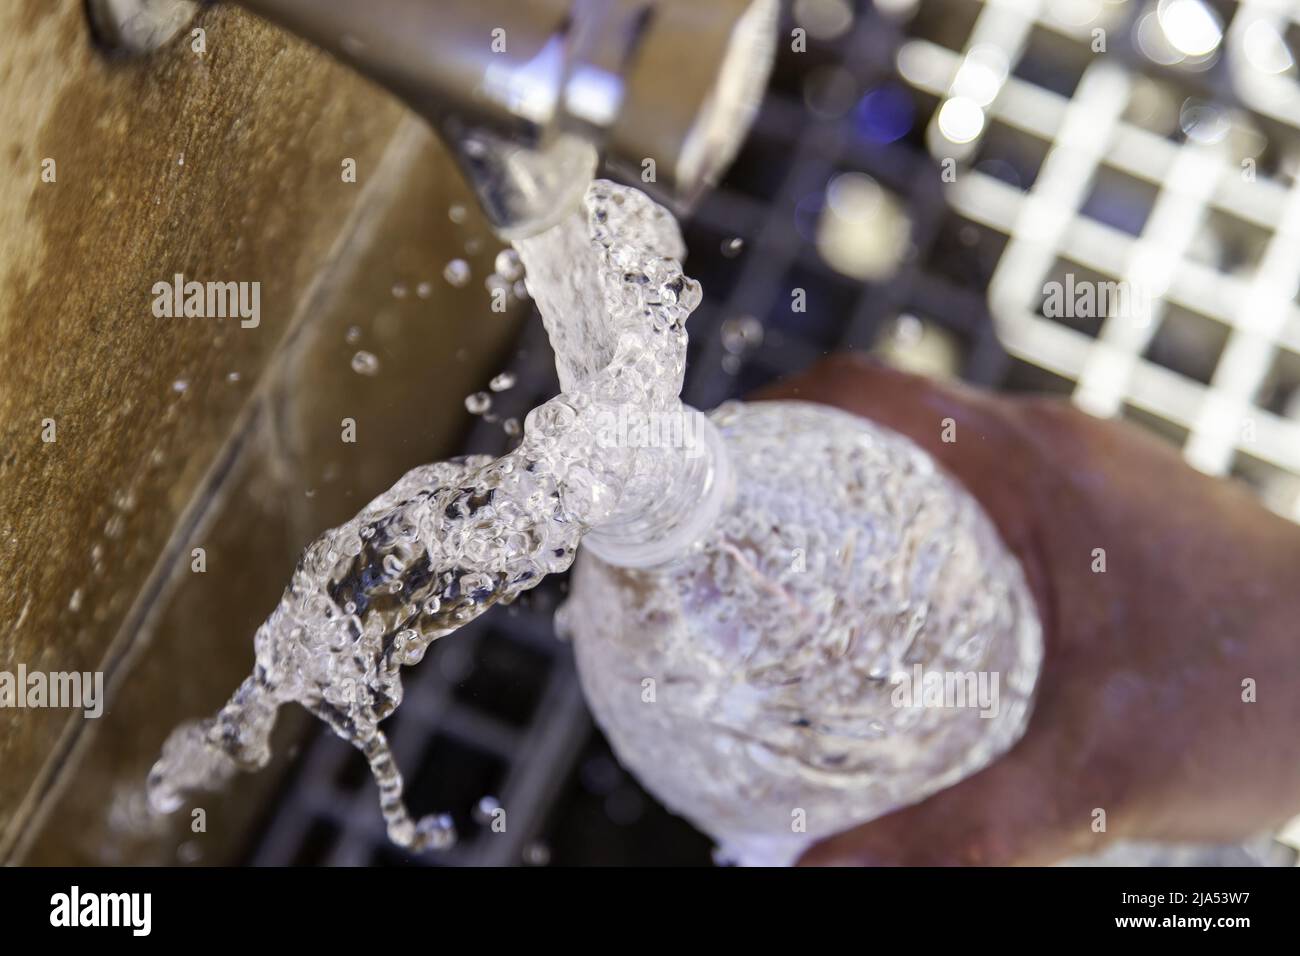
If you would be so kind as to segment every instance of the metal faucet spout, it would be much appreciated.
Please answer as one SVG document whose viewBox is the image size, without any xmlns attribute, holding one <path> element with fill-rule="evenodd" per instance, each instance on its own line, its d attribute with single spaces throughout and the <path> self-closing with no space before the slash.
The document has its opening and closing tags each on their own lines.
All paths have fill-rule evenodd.
<svg viewBox="0 0 1300 956">
<path fill-rule="evenodd" d="M 553 224 L 580 200 L 601 156 L 665 200 L 682 207 L 694 201 L 731 161 L 753 118 L 772 63 L 778 0 L 367 0 L 230 0 L 321 47 L 402 99 L 436 128 L 451 147 L 490 220 L 507 239 L 534 234 Z M 198 6 L 190 0 L 88 0 L 100 38 L 135 53 L 155 48 L 183 29 Z"/>
</svg>

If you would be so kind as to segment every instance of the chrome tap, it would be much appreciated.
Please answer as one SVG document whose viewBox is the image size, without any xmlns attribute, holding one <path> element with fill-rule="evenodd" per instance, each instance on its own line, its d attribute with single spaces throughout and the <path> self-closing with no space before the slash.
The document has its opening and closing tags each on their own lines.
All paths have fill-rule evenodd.
<svg viewBox="0 0 1300 956">
<path fill-rule="evenodd" d="M 321 47 L 399 97 L 437 129 L 453 152 L 491 222 L 506 239 L 535 234 L 557 221 L 578 201 L 596 171 L 599 156 L 664 199 L 688 207 L 730 163 L 752 121 L 772 63 L 778 0 L 230 0 Z M 88 0 L 97 35 L 109 45 L 135 54 L 158 48 L 186 28 L 200 5 L 190 0 Z"/>
</svg>

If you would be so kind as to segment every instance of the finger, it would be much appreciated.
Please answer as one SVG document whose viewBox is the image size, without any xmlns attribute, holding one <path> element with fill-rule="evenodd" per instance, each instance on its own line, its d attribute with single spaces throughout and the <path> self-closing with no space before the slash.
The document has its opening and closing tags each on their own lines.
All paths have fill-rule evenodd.
<svg viewBox="0 0 1300 956">
<path fill-rule="evenodd" d="M 1083 850 L 1089 831 L 1085 817 L 1063 812 L 1050 789 L 1052 776 L 1043 774 L 1014 751 L 982 771 L 914 805 L 899 810 L 823 841 L 805 854 L 799 865 L 824 866 L 961 866 L 1045 865 Z M 1095 839 L 1086 848 L 1098 849 Z"/>
<path fill-rule="evenodd" d="M 988 410 L 981 407 L 983 394 L 965 386 L 943 383 L 893 368 L 861 353 L 841 353 L 822 360 L 803 372 L 771 384 L 752 397 L 758 400 L 799 400 L 831 405 L 870 419 L 910 437 L 933 455 L 942 457 L 954 443 L 943 441 L 945 418 L 961 425 L 963 419 L 973 428 L 987 427 Z M 978 408 L 979 415 L 970 414 Z"/>
<path fill-rule="evenodd" d="M 955 383 L 943 383 L 889 367 L 869 357 L 850 352 L 825 359 L 803 373 L 772 385 L 753 396 L 759 400 L 801 400 L 834 406 L 869 419 L 911 439 L 957 477 L 982 501 L 987 496 L 1004 497 L 1017 513 L 1024 509 L 1018 493 L 996 495 L 1014 485 L 1015 467 L 1024 454 L 1023 437 L 1018 434 L 1008 403 L 983 391 Z"/>
</svg>

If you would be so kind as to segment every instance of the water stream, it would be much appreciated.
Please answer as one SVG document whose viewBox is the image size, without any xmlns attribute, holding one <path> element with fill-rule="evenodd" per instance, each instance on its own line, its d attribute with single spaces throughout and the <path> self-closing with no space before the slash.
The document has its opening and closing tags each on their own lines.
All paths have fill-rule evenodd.
<svg viewBox="0 0 1300 956">
<path fill-rule="evenodd" d="M 403 701 L 401 667 L 419 663 L 431 642 L 455 631 L 498 602 L 508 602 L 549 574 L 567 570 L 584 535 L 596 525 L 625 522 L 660 507 L 669 489 L 689 479 L 690 464 L 680 447 L 648 447 L 608 438 L 611 423 L 624 430 L 653 418 L 683 414 L 680 398 L 687 339 L 683 323 L 700 299 L 700 287 L 680 270 L 684 247 L 676 224 L 668 212 L 637 191 L 599 180 L 590 186 L 583 206 L 545 234 L 515 243 L 556 355 L 562 394 L 529 413 L 520 446 L 500 458 L 473 456 L 414 468 L 348 523 L 326 532 L 306 548 L 278 605 L 254 636 L 256 665 L 225 706 L 212 718 L 183 724 L 172 732 L 148 778 L 149 805 L 163 814 L 178 809 L 192 791 L 219 787 L 237 771 L 262 768 L 270 758 L 269 738 L 280 706 L 296 701 L 363 752 L 378 783 L 381 807 L 392 841 L 415 850 L 450 847 L 456 839 L 448 814 L 412 819 L 403 800 L 403 781 L 380 725 Z"/>
</svg>

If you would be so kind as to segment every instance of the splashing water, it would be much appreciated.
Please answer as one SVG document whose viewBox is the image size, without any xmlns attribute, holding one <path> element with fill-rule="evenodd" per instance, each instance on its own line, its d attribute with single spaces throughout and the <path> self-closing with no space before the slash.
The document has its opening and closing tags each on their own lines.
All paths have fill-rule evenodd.
<svg viewBox="0 0 1300 956">
<path fill-rule="evenodd" d="M 415 850 L 446 848 L 456 839 L 449 817 L 440 814 L 413 821 L 403 801 L 403 782 L 380 724 L 402 702 L 401 668 L 419 662 L 431 642 L 454 631 L 499 602 L 508 602 L 549 574 L 569 568 L 582 535 L 599 524 L 626 521 L 654 510 L 694 474 L 681 448 L 647 448 L 599 437 L 614 413 L 623 422 L 682 412 L 680 398 L 686 347 L 685 320 L 700 300 L 699 285 L 681 273 L 684 246 L 672 216 L 636 191 L 598 180 L 590 186 L 583 207 L 539 237 L 515 243 L 555 350 L 562 394 L 528 414 L 521 444 L 503 458 L 469 457 L 414 468 L 349 522 L 322 535 L 305 550 L 278 605 L 255 635 L 255 668 L 215 717 L 179 726 L 168 739 L 148 778 L 149 805 L 158 812 L 174 812 L 190 791 L 220 786 L 237 771 L 262 768 L 270 759 L 269 739 L 280 706 L 297 701 L 365 755 L 379 787 L 381 809 L 392 841 Z"/>
</svg>

